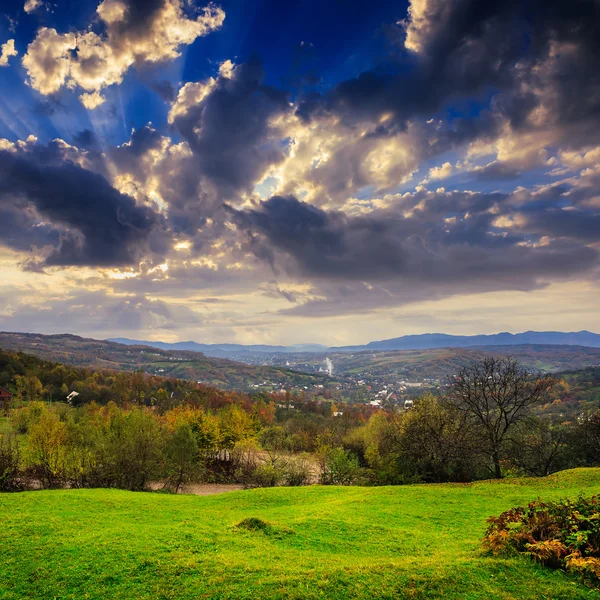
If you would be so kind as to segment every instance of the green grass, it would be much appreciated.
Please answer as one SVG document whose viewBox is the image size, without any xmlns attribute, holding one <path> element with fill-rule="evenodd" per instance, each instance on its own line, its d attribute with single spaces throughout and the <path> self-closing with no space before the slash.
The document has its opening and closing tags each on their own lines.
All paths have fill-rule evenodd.
<svg viewBox="0 0 600 600">
<path fill-rule="evenodd" d="M 470 485 L 421 485 L 383 488 L 335 487 L 284 488 L 238 492 L 209 497 L 179 496 L 106 490 L 72 490 L 0 494 L 0 599 L 41 598 L 217 598 L 222 599 L 295 598 L 422 598 L 471 599 L 475 598 L 556 599 L 600 598 L 600 594 L 562 573 L 545 569 L 522 557 L 496 558 L 482 554 L 480 542 L 484 532 L 486 517 L 537 498 L 561 498 L 600 492 L 600 469 L 576 469 L 547 478 L 483 482 Z"/>
</svg>

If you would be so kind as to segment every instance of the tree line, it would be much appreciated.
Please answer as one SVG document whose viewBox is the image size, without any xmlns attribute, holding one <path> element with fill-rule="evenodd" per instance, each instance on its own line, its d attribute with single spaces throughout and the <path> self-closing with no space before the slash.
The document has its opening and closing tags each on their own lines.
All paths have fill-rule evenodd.
<svg viewBox="0 0 600 600">
<path fill-rule="evenodd" d="M 418 399 L 410 411 L 391 405 L 382 409 L 298 397 L 291 393 L 245 395 L 222 391 L 188 382 L 154 377 L 139 373 L 112 373 L 73 368 L 20 354 L 0 353 L 0 384 L 16 393 L 0 424 L 0 489 L 5 491 L 33 487 L 114 487 L 141 491 L 158 482 L 166 489 L 176 491 L 189 482 L 235 482 L 250 486 L 325 484 L 393 485 L 416 482 L 471 481 L 484 478 L 517 475 L 542 476 L 568 467 L 597 465 L 600 461 L 600 411 L 591 410 L 565 421 L 536 416 L 536 408 L 553 400 L 559 382 L 554 377 L 534 373 L 509 358 L 485 358 L 460 370 L 437 395 L 427 394 Z M 71 403 L 65 402 L 65 391 L 80 389 Z"/>
</svg>

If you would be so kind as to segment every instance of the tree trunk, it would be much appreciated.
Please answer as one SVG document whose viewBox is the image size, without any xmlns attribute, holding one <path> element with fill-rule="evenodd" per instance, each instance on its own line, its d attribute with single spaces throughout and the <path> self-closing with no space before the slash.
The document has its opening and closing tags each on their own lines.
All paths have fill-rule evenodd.
<svg viewBox="0 0 600 600">
<path fill-rule="evenodd" d="M 501 479 L 502 477 L 502 473 L 501 469 L 500 460 L 497 452 L 494 452 L 493 455 L 494 468 L 495 474 L 495 478 L 497 479 Z"/>
</svg>

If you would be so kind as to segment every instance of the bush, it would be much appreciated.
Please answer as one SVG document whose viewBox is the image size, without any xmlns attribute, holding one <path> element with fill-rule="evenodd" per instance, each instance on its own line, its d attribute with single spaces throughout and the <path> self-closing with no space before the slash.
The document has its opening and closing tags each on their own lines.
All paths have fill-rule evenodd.
<svg viewBox="0 0 600 600">
<path fill-rule="evenodd" d="M 360 483 L 364 477 L 364 470 L 360 467 L 359 462 L 357 457 L 348 451 L 341 448 L 334 448 L 329 450 L 324 454 L 322 462 L 322 470 L 320 478 L 320 483 L 326 485 L 354 485 Z"/>
<path fill-rule="evenodd" d="M 44 403 L 39 402 L 33 402 L 24 407 L 16 409 L 11 412 L 11 423 L 15 431 L 20 434 L 27 434 L 32 426 L 35 425 L 45 411 Z"/>
<path fill-rule="evenodd" d="M 313 475 L 310 463 L 306 460 L 300 459 L 298 460 L 290 460 L 285 469 L 284 478 L 285 485 L 290 486 L 301 486 L 310 484 Z"/>
<path fill-rule="evenodd" d="M 0 435 L 0 492 L 20 491 L 23 488 L 20 480 L 20 452 L 17 440 L 9 435 L 4 436 Z"/>
<path fill-rule="evenodd" d="M 531 557 L 537 562 L 552 568 L 562 568 L 578 573 L 596 586 L 600 586 L 600 494 L 589 498 L 580 497 L 575 501 L 542 502 L 538 500 L 525 507 L 514 508 L 488 520 L 489 525 L 484 540 L 485 547 L 495 554 L 515 551 Z"/>
<path fill-rule="evenodd" d="M 285 475 L 284 470 L 276 465 L 267 463 L 264 463 L 257 466 L 251 476 L 247 484 L 250 487 L 274 487 L 279 485 L 283 482 Z"/>
</svg>

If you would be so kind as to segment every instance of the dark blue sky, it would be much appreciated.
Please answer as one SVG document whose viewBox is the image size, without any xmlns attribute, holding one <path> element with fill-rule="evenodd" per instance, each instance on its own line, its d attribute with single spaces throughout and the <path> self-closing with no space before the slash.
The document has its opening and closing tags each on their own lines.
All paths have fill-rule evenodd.
<svg viewBox="0 0 600 600">
<path fill-rule="evenodd" d="M 166 114 L 163 101 L 152 88 L 151 82 L 170 82 L 176 90 L 181 82 L 196 81 L 214 75 L 220 63 L 227 59 L 242 63 L 252 58 L 260 60 L 264 68 L 266 83 L 289 91 L 292 99 L 301 91 L 314 90 L 323 91 L 346 79 L 357 77 L 360 73 L 389 61 L 390 32 L 397 28 L 395 23 L 406 16 L 407 4 L 403 2 L 353 2 L 341 0 L 290 2 L 271 0 L 226 0 L 219 3 L 227 15 L 224 24 L 217 34 L 199 38 L 192 44 L 181 49 L 182 57 L 174 62 L 128 72 L 112 102 L 120 115 L 99 126 L 112 143 L 121 143 L 128 138 L 131 126 L 137 128 L 151 122 L 157 126 L 166 125 Z M 0 106 L 9 98 L 13 100 L 2 107 L 18 122 L 23 113 L 35 114 L 36 134 L 40 139 L 50 139 L 57 136 L 72 137 L 77 131 L 91 126 L 87 116 L 71 93 L 62 93 L 41 105 L 38 97 L 25 86 L 25 71 L 17 65 L 11 70 L 0 70 L 0 86 L 3 91 Z M 98 31 L 97 4 L 95 0 L 64 0 L 53 3 L 51 10 L 39 10 L 32 14 L 23 13 L 23 0 L 6 0 L 2 3 L 3 17 L 0 21 L 0 39 L 14 38 L 17 49 L 22 56 L 40 26 L 54 28 L 60 33 L 85 30 L 91 23 Z M 0 124 L 0 135 L 13 139 L 20 134 Z M 54 110 L 53 119 L 49 119 L 47 113 Z M 69 112 L 68 118 L 61 116 L 60 112 Z"/>
</svg>

